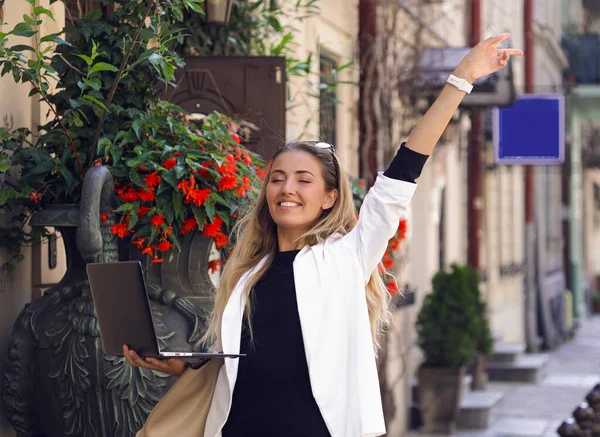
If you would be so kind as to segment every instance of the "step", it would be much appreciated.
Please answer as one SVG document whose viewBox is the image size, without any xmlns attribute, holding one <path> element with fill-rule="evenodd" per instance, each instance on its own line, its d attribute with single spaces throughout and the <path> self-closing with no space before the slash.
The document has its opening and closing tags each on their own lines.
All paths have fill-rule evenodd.
<svg viewBox="0 0 600 437">
<path fill-rule="evenodd" d="M 479 391 L 470 393 L 462 399 L 457 423 L 457 427 L 461 429 L 485 429 L 489 427 L 491 422 L 492 409 L 503 398 L 504 394 L 500 392 Z"/>
<path fill-rule="evenodd" d="M 487 370 L 489 381 L 518 382 L 537 383 L 545 378 L 547 371 L 547 364 L 549 360 L 549 354 L 527 354 L 518 356 L 514 361 L 487 361 Z"/>
<path fill-rule="evenodd" d="M 412 395 L 412 401 L 414 405 L 418 405 L 419 401 L 418 386 L 418 378 L 414 376 L 412 383 L 411 389 Z M 472 380 L 472 375 L 466 374 L 463 379 L 462 390 L 462 397 L 465 397 L 470 391 Z"/>
<path fill-rule="evenodd" d="M 503 393 L 495 392 L 479 391 L 481 392 L 469 392 L 461 401 L 461 405 L 457 421 L 457 428 L 462 429 L 485 429 L 490 426 L 493 408 L 504 397 Z M 409 416 L 409 425 L 410 429 L 419 429 L 423 424 L 419 408 L 416 404 L 410 407 Z"/>
<path fill-rule="evenodd" d="M 504 362 L 506 361 L 511 362 L 516 360 L 519 355 L 523 354 L 526 350 L 526 344 L 508 343 L 503 343 L 499 342 L 494 344 L 492 353 L 488 356 L 487 360 L 497 362 Z"/>
</svg>

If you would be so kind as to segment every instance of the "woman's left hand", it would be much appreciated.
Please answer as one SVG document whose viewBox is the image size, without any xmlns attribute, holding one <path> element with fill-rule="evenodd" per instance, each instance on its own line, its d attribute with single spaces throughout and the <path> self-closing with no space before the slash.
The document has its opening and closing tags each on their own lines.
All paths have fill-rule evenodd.
<svg viewBox="0 0 600 437">
<path fill-rule="evenodd" d="M 472 83 L 479 78 L 487 76 L 506 66 L 511 56 L 523 56 L 523 51 L 516 49 L 505 49 L 495 47 L 512 36 L 507 33 L 497 36 L 488 38 L 475 46 L 463 59 L 453 73 L 458 77 L 463 78 Z"/>
</svg>

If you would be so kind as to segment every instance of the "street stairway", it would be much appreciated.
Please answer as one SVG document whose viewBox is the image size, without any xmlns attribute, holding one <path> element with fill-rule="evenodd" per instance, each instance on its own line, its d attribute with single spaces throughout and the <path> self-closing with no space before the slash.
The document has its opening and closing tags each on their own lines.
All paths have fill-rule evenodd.
<svg viewBox="0 0 600 437">
<path fill-rule="evenodd" d="M 523 345 L 501 343 L 501 339 L 496 338 L 494 353 L 488 357 L 487 367 L 489 382 L 485 391 L 470 391 L 470 376 L 465 378 L 460 412 L 457 425 L 459 429 L 453 436 L 458 437 L 542 437 L 557 436 L 556 430 L 559 426 L 585 398 L 587 394 L 600 380 L 600 317 L 595 316 L 585 320 L 573 339 L 549 353 L 527 354 Z M 414 380 L 411 415 L 413 427 L 419 427 L 417 384 Z M 431 437 L 413 429 L 406 437 Z"/>
</svg>

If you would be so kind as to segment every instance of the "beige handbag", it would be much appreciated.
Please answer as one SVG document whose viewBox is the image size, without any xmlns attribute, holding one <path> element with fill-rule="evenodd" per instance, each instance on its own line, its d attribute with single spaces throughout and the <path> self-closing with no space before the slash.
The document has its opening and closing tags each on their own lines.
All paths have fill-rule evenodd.
<svg viewBox="0 0 600 437">
<path fill-rule="evenodd" d="M 197 370 L 187 368 L 174 384 L 154 407 L 141 430 L 137 432 L 136 437 L 203 437 L 208 413 L 210 409 L 219 371 L 224 362 L 222 358 L 214 358 Z"/>
</svg>

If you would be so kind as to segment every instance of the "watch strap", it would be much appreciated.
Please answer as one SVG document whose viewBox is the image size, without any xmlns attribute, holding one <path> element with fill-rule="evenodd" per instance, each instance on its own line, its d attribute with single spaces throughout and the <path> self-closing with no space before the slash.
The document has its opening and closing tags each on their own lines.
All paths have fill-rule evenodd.
<svg viewBox="0 0 600 437">
<path fill-rule="evenodd" d="M 469 83 L 464 79 L 458 77 L 451 74 L 446 82 L 454 86 L 461 91 L 468 93 L 466 94 L 470 94 L 473 88 L 473 85 Z"/>
</svg>

